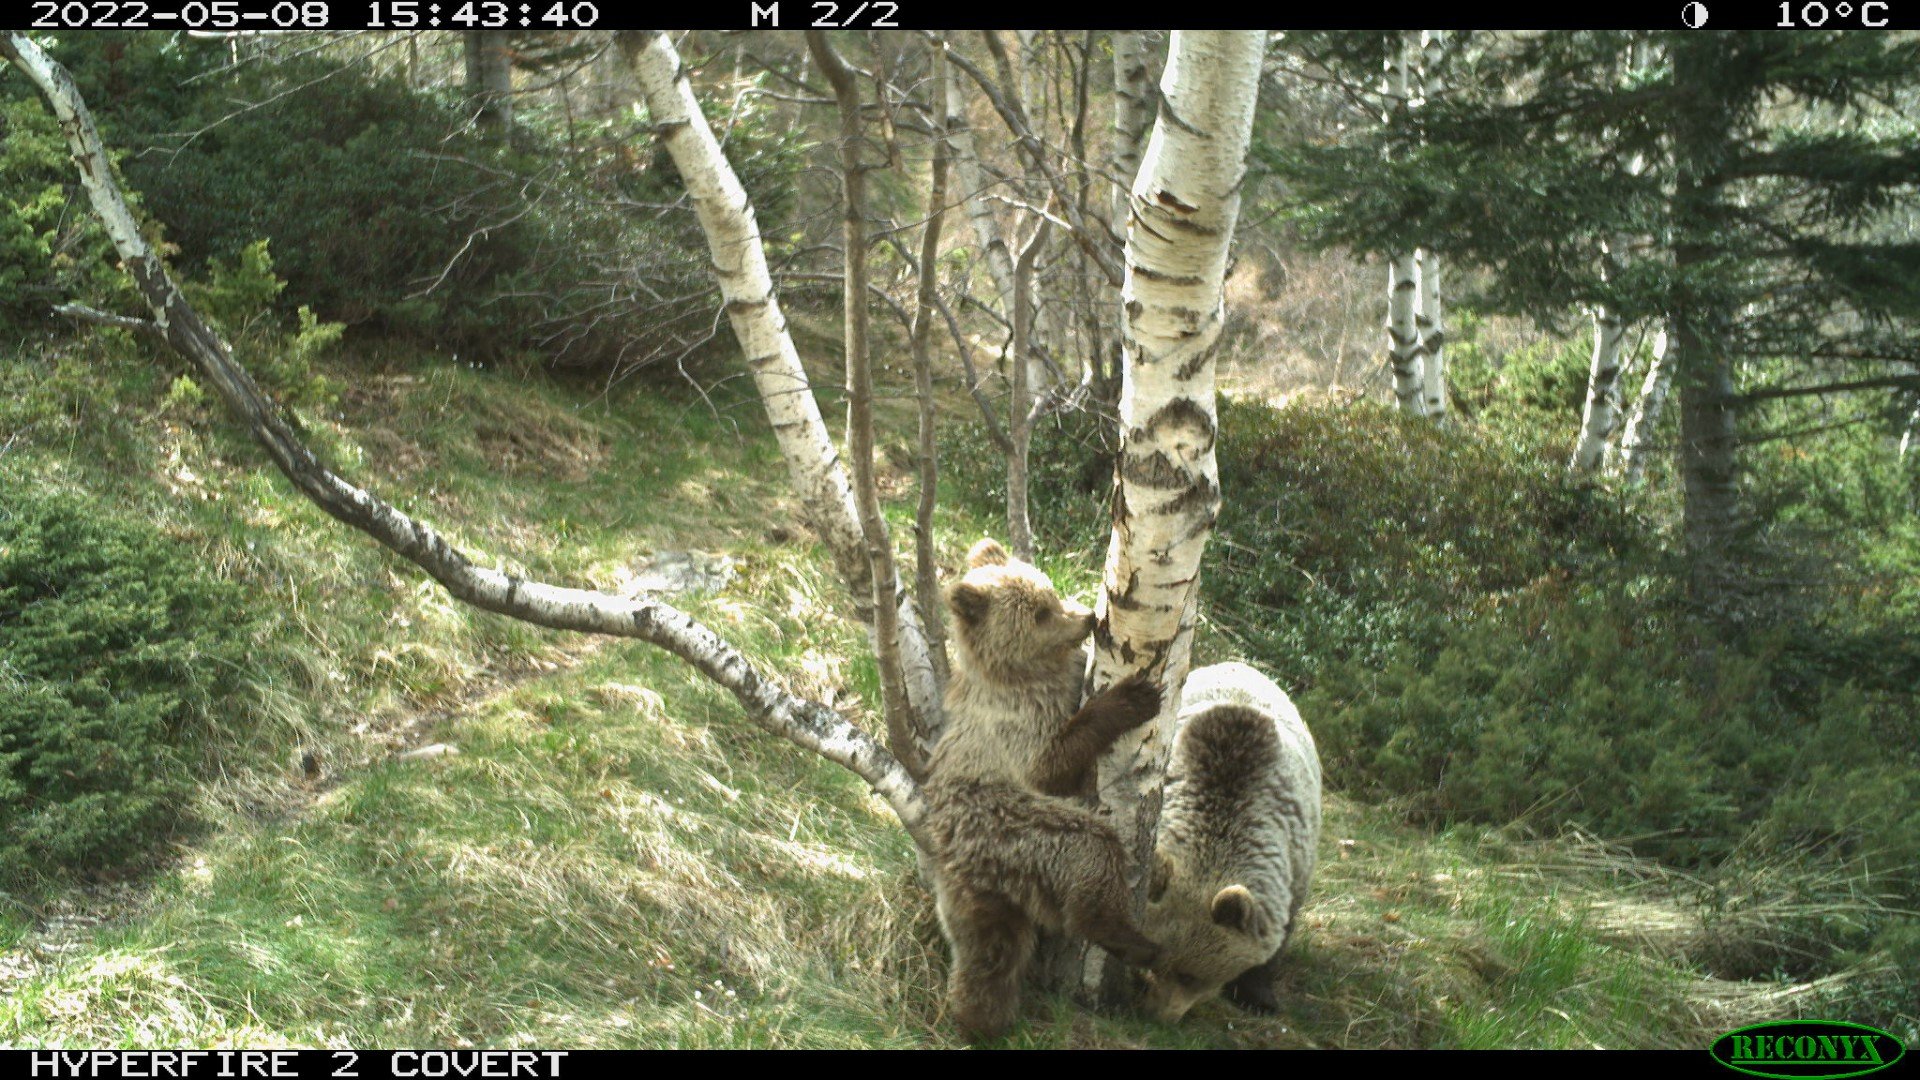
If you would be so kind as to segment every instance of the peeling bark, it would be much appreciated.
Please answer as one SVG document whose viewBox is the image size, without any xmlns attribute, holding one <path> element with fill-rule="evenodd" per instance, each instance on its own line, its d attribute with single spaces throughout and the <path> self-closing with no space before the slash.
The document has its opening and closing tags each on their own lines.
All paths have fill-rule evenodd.
<svg viewBox="0 0 1920 1080">
<path fill-rule="evenodd" d="M 1131 218 L 1123 299 L 1126 362 L 1119 408 L 1121 443 L 1114 494 L 1113 530 L 1096 617 L 1090 687 L 1094 692 L 1142 668 L 1166 689 L 1161 717 L 1120 742 L 1100 766 L 1100 794 L 1141 869 L 1149 865 L 1172 724 L 1187 671 L 1200 563 L 1219 506 L 1213 354 L 1223 325 L 1223 282 L 1237 213 L 1265 43 L 1261 31 L 1176 31 L 1162 83 L 1162 104 L 1131 197 Z M 1122 992 L 1121 972 L 1096 950 L 1083 974 L 1086 985 L 1108 997 Z M 1145 874 L 1136 901 L 1145 910 Z"/>
<path fill-rule="evenodd" d="M 665 602 L 551 585 L 476 565 L 435 530 L 334 473 L 303 444 L 212 328 L 190 307 L 156 253 L 144 239 L 115 178 L 93 122 L 69 74 L 23 34 L 9 33 L 0 44 L 0 52 L 33 83 L 57 118 L 91 202 L 167 344 L 188 360 L 296 489 L 330 515 L 423 569 L 458 599 L 482 609 L 546 627 L 645 640 L 679 656 L 732 693 L 755 724 L 851 770 L 874 787 L 918 840 L 925 811 L 917 783 L 897 760 L 850 721 L 825 706 L 794 696 L 761 674 L 741 654 L 707 628 Z"/>
</svg>

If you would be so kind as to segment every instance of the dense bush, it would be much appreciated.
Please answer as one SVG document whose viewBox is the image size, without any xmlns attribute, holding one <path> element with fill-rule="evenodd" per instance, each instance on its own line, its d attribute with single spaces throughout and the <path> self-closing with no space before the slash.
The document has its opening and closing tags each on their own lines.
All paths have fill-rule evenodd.
<svg viewBox="0 0 1920 1080">
<path fill-rule="evenodd" d="M 1713 928 L 1710 962 L 1728 975 L 1811 974 L 1872 949 L 1909 956 L 1913 927 L 1896 911 L 1920 907 L 1920 647 L 1910 629 L 1915 579 L 1883 570 L 1920 566 L 1920 531 L 1901 521 L 1906 475 L 1835 477 L 1824 495 L 1783 520 L 1833 538 L 1828 555 L 1851 568 L 1742 627 L 1706 624 L 1691 612 L 1657 531 L 1618 494 L 1567 474 L 1564 443 L 1574 411 L 1543 349 L 1479 384 L 1487 418 L 1439 428 L 1375 403 L 1223 401 L 1218 455 L 1225 498 L 1202 579 L 1204 619 L 1240 653 L 1280 676 L 1313 724 L 1332 785 L 1390 799 L 1422 821 L 1513 824 L 1550 833 L 1571 825 L 1695 871 Z M 1111 466 L 1091 419 L 1052 420 L 1035 435 L 1032 512 L 1043 549 L 1100 551 Z M 1003 464 L 977 433 L 946 449 L 953 494 L 982 516 L 1003 514 Z M 1755 481 L 1760 490 L 1813 482 L 1800 455 L 1775 453 Z M 1875 981 L 1871 1014 L 1911 1007 L 1919 986 L 1898 978 Z M 1902 470 L 1884 442 L 1855 434 L 1859 469 Z"/>
<path fill-rule="evenodd" d="M 448 95 L 416 90 L 337 56 L 308 51 L 230 66 L 227 43 L 171 35 L 102 33 L 61 37 L 54 50 L 73 72 L 133 193 L 162 231 L 183 276 L 200 276 L 210 263 L 236 261 L 257 240 L 268 240 L 288 288 L 279 302 L 287 317 L 304 304 L 320 318 L 372 332 L 420 337 L 474 359 L 529 353 L 554 366 L 618 367 L 682 353 L 710 329 L 714 288 L 697 225 L 682 200 L 677 178 L 662 155 L 640 151 L 654 140 L 638 118 L 556 125 L 529 108 L 510 147 L 493 144 L 466 126 L 466 113 Z M 49 118 L 29 90 L 17 81 L 0 89 L 9 136 L 0 152 L 0 177 L 35 195 L 0 207 L 0 312 L 17 327 L 45 316 L 52 301 L 78 297 L 109 305 L 129 299 Z M 735 115 L 728 149 L 772 234 L 789 205 L 801 159 L 798 132 L 763 115 L 764 103 L 750 98 Z"/>
<path fill-rule="evenodd" d="M 234 589 L 207 576 L 195 556 L 148 525 L 120 518 L 76 497 L 45 492 L 18 475 L 0 480 L 0 684 L 0 881 L 16 882 L 50 874 L 111 872 L 138 861 L 184 820 L 194 777 L 183 745 L 231 687 L 247 647 L 249 620 Z"/>
</svg>

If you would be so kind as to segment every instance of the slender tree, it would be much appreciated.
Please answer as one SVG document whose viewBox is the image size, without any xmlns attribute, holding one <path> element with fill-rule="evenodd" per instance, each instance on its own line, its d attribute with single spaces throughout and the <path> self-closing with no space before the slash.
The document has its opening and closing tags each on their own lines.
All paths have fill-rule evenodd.
<svg viewBox="0 0 1920 1080">
<path fill-rule="evenodd" d="M 699 109 L 676 53 L 664 34 L 622 32 L 620 43 L 637 75 L 655 127 L 684 180 L 704 232 L 732 326 L 809 519 L 832 555 L 863 622 L 875 626 L 872 564 L 851 483 L 837 456 L 773 289 L 753 209 Z M 939 684 L 918 611 L 904 592 L 897 592 L 894 607 L 898 615 L 898 643 L 910 709 L 924 726 L 915 734 L 924 752 L 937 735 Z"/>
<path fill-rule="evenodd" d="M 1135 738 L 1124 739 L 1100 767 L 1100 795 L 1143 868 L 1149 866 L 1172 725 L 1189 662 L 1200 564 L 1219 506 L 1213 361 L 1223 322 L 1224 277 L 1239 204 L 1265 46 L 1265 34 L 1253 30 L 1174 33 L 1162 85 L 1161 105 L 1132 193 L 1123 302 L 1126 362 L 1119 405 L 1121 439 L 1113 498 L 1113 528 L 1096 618 L 1091 688 L 1097 691 L 1133 671 L 1147 670 L 1167 689 L 1161 715 Z M 1089 986 L 1116 996 L 1121 980 L 1096 952 L 1085 974 Z"/>
</svg>

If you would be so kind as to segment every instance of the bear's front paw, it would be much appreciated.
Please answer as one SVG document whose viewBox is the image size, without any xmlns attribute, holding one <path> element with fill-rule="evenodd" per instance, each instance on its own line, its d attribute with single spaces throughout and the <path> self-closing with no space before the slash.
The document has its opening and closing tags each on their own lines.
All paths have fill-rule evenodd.
<svg viewBox="0 0 1920 1080">
<path fill-rule="evenodd" d="M 1227 984 L 1225 996 L 1242 1009 L 1255 1014 L 1270 1015 L 1279 1012 L 1279 1003 L 1270 975 L 1258 968 Z"/>
<path fill-rule="evenodd" d="M 1109 687 L 1106 692 L 1120 716 L 1124 717 L 1126 730 L 1150 722 L 1160 711 L 1163 698 L 1162 688 L 1149 680 L 1146 672 L 1136 672 Z"/>
</svg>

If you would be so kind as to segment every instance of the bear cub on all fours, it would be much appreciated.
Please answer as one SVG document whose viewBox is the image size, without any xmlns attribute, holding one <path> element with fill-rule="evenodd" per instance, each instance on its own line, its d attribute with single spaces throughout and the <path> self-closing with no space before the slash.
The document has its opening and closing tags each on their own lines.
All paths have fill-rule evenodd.
<svg viewBox="0 0 1920 1080">
<path fill-rule="evenodd" d="M 1134 925 L 1129 913 L 1131 858 L 1113 829 L 1071 796 L 1091 793 L 1095 762 L 1121 735 L 1151 720 L 1159 710 L 1161 690 L 1137 676 L 1114 685 L 1080 704 L 1093 613 L 1059 596 L 1043 572 L 1009 555 L 995 540 L 981 540 L 969 553 L 969 570 L 948 592 L 956 654 L 944 702 L 946 730 L 934 750 L 924 788 L 935 864 L 936 899 L 941 925 L 953 951 L 948 1004 L 956 1025 L 971 1038 L 1004 1034 L 1016 1017 L 1020 984 L 1034 948 L 1037 926 L 1062 929 L 1100 945 L 1128 963 L 1146 967 L 1160 958 L 1160 948 Z"/>
<path fill-rule="evenodd" d="M 1287 695 L 1267 677 L 1243 663 L 1226 663 L 1193 670 L 1184 686 L 1167 779 L 1149 891 L 1147 929 L 1166 949 L 1149 974 L 1148 1009 L 1164 1021 L 1176 1021 L 1194 1005 L 1226 989 L 1228 998 L 1248 1009 L 1271 1012 L 1277 1007 L 1273 987 L 1281 954 L 1304 902 L 1315 865 L 1321 821 L 1321 769 L 1313 739 Z"/>
</svg>

